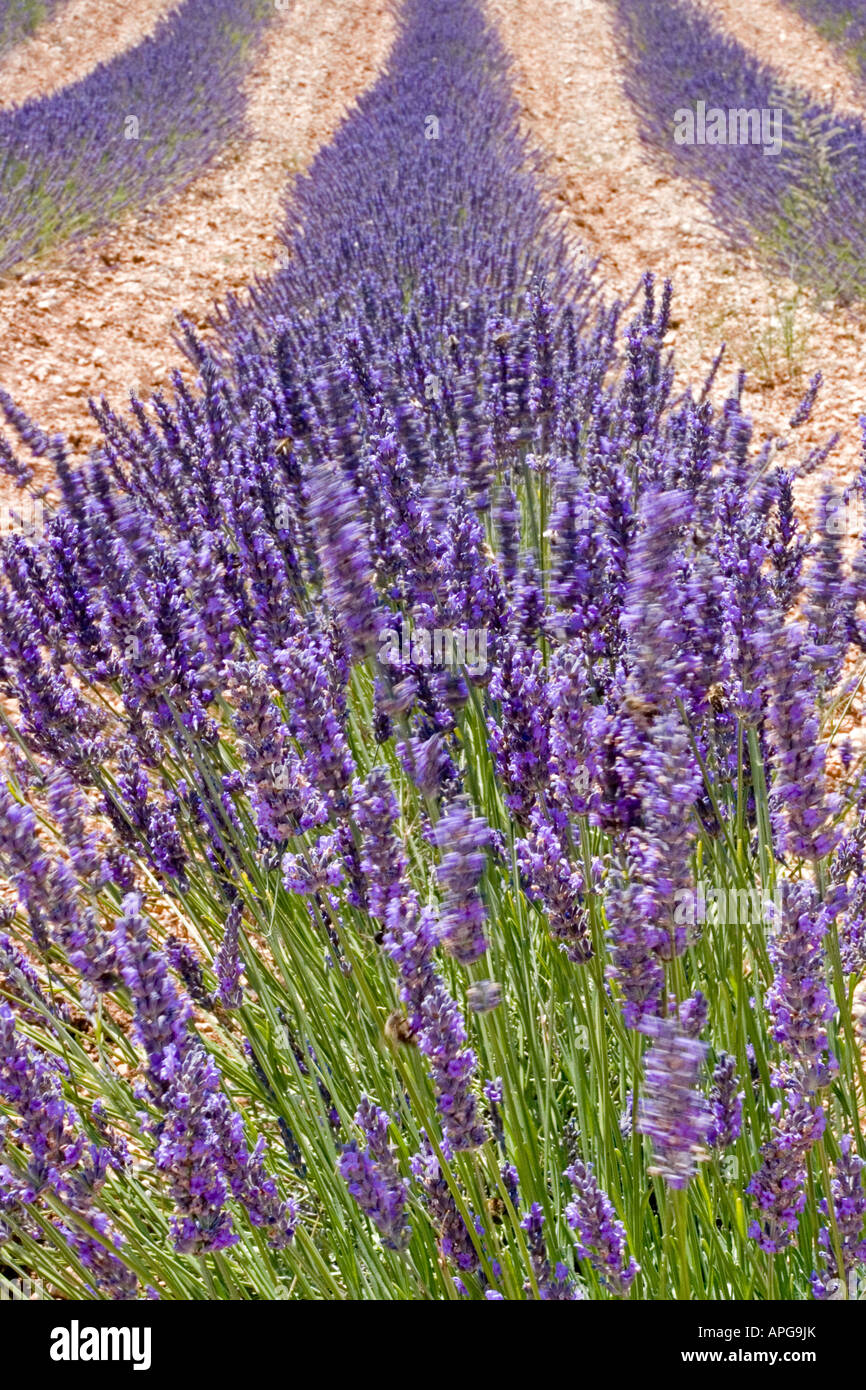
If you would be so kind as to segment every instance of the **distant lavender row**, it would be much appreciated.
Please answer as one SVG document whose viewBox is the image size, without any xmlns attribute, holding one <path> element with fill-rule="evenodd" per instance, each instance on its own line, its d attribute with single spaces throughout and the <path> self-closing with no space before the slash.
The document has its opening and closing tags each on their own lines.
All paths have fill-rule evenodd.
<svg viewBox="0 0 866 1390">
<path fill-rule="evenodd" d="M 676 173 L 700 183 L 715 219 L 736 241 L 751 244 L 798 281 L 816 287 L 822 295 L 846 302 L 866 294 L 866 130 L 856 117 L 840 117 L 804 92 L 783 83 L 779 75 L 718 29 L 687 0 L 614 0 L 618 32 L 626 64 L 625 89 L 641 116 L 641 136 L 664 156 Z M 766 127 L 773 128 L 773 112 L 779 113 L 777 147 L 772 153 L 767 142 L 741 143 L 732 138 L 702 141 L 700 129 L 692 142 L 677 143 L 677 113 L 689 109 L 697 114 L 701 102 L 705 117 L 714 108 L 722 112 L 764 111 Z"/>
<path fill-rule="evenodd" d="M 838 47 L 863 78 L 866 78 L 866 11 L 853 0 L 783 0 L 784 4 L 797 11 L 816 28 L 825 39 Z"/>
<path fill-rule="evenodd" d="M 67 0 L 0 0 L 0 53 L 32 34 L 40 24 L 49 18 Z"/>
<path fill-rule="evenodd" d="M 163 197 L 195 176 L 242 126 L 243 108 L 242 79 L 255 37 L 276 8 L 265 0 L 187 0 L 136 47 L 95 68 L 86 78 L 51 96 L 33 100 L 0 116 L 0 272 L 59 241 L 106 224 L 128 207 Z"/>
</svg>

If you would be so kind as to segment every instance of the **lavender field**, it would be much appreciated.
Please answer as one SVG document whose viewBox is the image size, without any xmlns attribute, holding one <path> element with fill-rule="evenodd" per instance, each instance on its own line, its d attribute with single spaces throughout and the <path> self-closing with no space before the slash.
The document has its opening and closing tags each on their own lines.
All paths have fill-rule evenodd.
<svg viewBox="0 0 866 1390">
<path fill-rule="evenodd" d="M 576 236 L 517 91 L 513 58 L 481 0 L 401 0 L 387 61 L 287 191 L 277 268 L 173 331 L 185 362 L 162 388 L 121 401 L 90 393 L 99 442 L 85 452 L 0 389 L 0 462 L 7 484 L 0 576 L 0 1278 L 52 1301 L 385 1301 L 824 1302 L 858 1300 L 866 1273 L 866 780 L 860 723 L 866 660 L 866 461 L 842 476 L 813 416 L 834 386 L 807 357 L 774 433 L 755 425 L 746 374 L 718 346 L 708 371 L 684 381 L 676 287 L 647 268 L 625 297 L 610 291 L 597 246 Z M 720 239 L 796 286 L 832 323 L 857 314 L 866 284 L 866 139 L 858 119 L 791 85 L 688 0 L 600 0 L 622 63 L 622 113 L 674 186 L 695 190 Z M 0 268 L 50 266 L 47 250 L 170 196 L 243 130 L 246 75 L 289 5 L 184 1 L 145 42 L 62 92 L 0 114 Z M 755 109 L 755 140 L 707 140 L 707 110 Z M 131 155 L 122 128 L 131 105 L 154 116 Z M 796 2 L 805 28 L 836 8 Z"/>
</svg>

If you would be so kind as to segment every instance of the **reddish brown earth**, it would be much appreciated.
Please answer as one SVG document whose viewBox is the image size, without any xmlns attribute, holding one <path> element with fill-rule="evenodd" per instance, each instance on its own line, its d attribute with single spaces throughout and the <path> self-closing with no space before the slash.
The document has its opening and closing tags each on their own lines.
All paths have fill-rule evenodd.
<svg viewBox="0 0 866 1390">
<path fill-rule="evenodd" d="M 284 198 L 293 175 L 306 168 L 318 149 L 330 140 L 352 103 L 374 80 L 393 42 L 393 17 L 387 0 L 294 0 L 289 11 L 278 14 L 268 30 L 247 85 L 249 137 L 224 150 L 211 168 L 182 194 L 99 235 L 54 249 L 0 280 L 0 384 L 46 429 L 67 434 L 75 450 L 84 451 L 98 438 L 86 399 L 104 394 L 121 406 L 131 386 L 146 392 L 166 381 L 170 369 L 184 363 L 170 336 L 178 313 L 203 327 L 215 304 L 275 265 Z"/>
<path fill-rule="evenodd" d="M 715 24 L 725 28 L 762 61 L 776 69 L 784 81 L 808 89 L 813 96 L 834 107 L 839 114 L 864 115 L 865 93 L 853 70 L 834 47 L 823 41 L 817 31 L 788 6 L 773 0 L 699 0 Z"/>
</svg>

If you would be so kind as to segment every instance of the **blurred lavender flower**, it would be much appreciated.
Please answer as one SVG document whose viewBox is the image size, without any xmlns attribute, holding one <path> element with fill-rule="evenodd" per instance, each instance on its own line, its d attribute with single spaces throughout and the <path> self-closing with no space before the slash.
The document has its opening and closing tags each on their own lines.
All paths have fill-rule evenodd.
<svg viewBox="0 0 866 1390">
<path fill-rule="evenodd" d="M 485 905 L 477 889 L 485 866 L 485 851 L 492 845 L 492 833 L 485 819 L 473 815 L 467 798 L 459 797 L 449 802 L 443 815 L 435 826 L 435 838 L 442 855 L 437 876 L 444 895 L 440 915 L 440 935 L 445 949 L 463 965 L 468 965 L 485 953 L 488 945 L 484 933 Z"/>
<path fill-rule="evenodd" d="M 638 1129 L 652 1141 L 655 1166 L 647 1171 L 658 1174 L 674 1189 L 684 1189 L 695 1174 L 698 1162 L 705 1154 L 710 1118 L 706 1104 L 697 1086 L 706 1049 L 698 1040 L 688 1037 L 673 1019 L 644 1019 L 642 1029 L 653 1041 L 644 1063 L 645 1090 L 638 1109 Z"/>
<path fill-rule="evenodd" d="M 821 739 L 814 680 L 803 625 L 793 622 L 767 629 L 760 639 L 760 647 L 766 666 L 769 697 L 768 720 L 773 746 L 774 781 L 772 790 L 778 802 L 783 851 L 811 860 L 818 860 L 831 852 L 838 837 L 831 820 L 832 808 L 828 800 L 824 782 L 826 751 Z"/>
</svg>

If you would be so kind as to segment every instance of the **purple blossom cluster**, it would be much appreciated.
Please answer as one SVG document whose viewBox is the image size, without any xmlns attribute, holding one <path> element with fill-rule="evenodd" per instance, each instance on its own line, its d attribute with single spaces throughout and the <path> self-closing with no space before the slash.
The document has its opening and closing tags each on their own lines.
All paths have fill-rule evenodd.
<svg viewBox="0 0 866 1390">
<path fill-rule="evenodd" d="M 698 1040 L 689 1037 L 675 1020 L 655 1018 L 644 1022 L 643 1027 L 653 1041 L 644 1062 L 644 1089 L 638 1108 L 638 1129 L 652 1141 L 654 1167 L 648 1171 L 658 1173 L 672 1189 L 684 1189 L 697 1171 L 697 1164 L 705 1157 L 710 1125 L 709 1109 L 699 1088 L 700 1075 L 706 1049 Z"/>
<path fill-rule="evenodd" d="M 406 1222 L 405 1210 L 408 1198 L 408 1182 L 400 1177 L 393 1150 L 388 1140 L 389 1115 L 363 1096 L 354 1120 L 365 1136 L 366 1147 L 362 1148 L 355 1139 L 343 1148 L 338 1164 L 339 1171 L 351 1194 L 379 1231 L 385 1247 L 396 1250 L 405 1249 L 412 1232 Z"/>
<path fill-rule="evenodd" d="M 796 1236 L 800 1216 L 806 1204 L 807 1161 L 810 1150 L 824 1133 L 826 1118 L 821 1106 L 812 1108 L 807 1100 L 795 1093 L 789 1106 L 776 1102 L 771 1111 L 773 1123 L 769 1140 L 760 1149 L 762 1164 L 745 1189 L 753 1198 L 759 1216 L 749 1225 L 749 1235 L 768 1253 L 776 1253 L 786 1248 Z"/>
<path fill-rule="evenodd" d="M 772 1027 L 772 1035 L 781 1048 L 785 1061 L 780 1073 L 774 1077 L 774 1085 L 785 1085 L 790 1080 L 806 1095 L 828 1086 L 839 1065 L 830 1048 L 827 1026 L 837 1011 L 828 986 L 824 946 L 826 930 L 814 892 L 808 884 L 783 884 L 779 915 L 769 939 L 768 948 L 774 974 L 765 1000 Z"/>
<path fill-rule="evenodd" d="M 94 1201 L 110 1170 L 122 1165 L 111 1150 L 89 1142 L 76 1111 L 63 1097 L 62 1083 L 67 1071 L 64 1063 L 40 1051 L 17 1029 L 12 1012 L 5 1003 L 0 1003 L 0 1098 L 15 1118 L 11 1130 L 4 1133 L 4 1161 L 0 1168 L 0 1215 L 20 1207 L 31 1219 L 38 1239 L 43 1222 L 54 1226 L 68 1242 L 90 1274 L 100 1294 L 125 1301 L 137 1296 L 138 1279 L 114 1251 L 121 1250 L 121 1239 Z M 51 1208 L 40 1208 L 40 1195 L 51 1192 L 69 1212 L 69 1221 L 56 1218 Z M 108 1242 L 104 1245 L 74 1223 L 76 1216 L 96 1229 Z"/>
<path fill-rule="evenodd" d="M 823 1256 L 823 1270 L 812 1274 L 813 1293 L 817 1299 L 827 1298 L 838 1292 L 840 1284 L 847 1291 L 850 1276 L 858 1264 L 866 1262 L 866 1238 L 863 1231 L 866 1226 L 866 1191 L 863 1184 L 863 1170 L 866 1164 L 855 1150 L 851 1134 L 843 1134 L 839 1142 L 840 1151 L 829 1197 L 822 1198 L 821 1209 L 826 1217 L 832 1212 L 838 1236 L 839 1260 L 834 1260 L 835 1244 L 827 1227 L 822 1227 L 818 1237 Z M 832 1262 L 836 1265 L 836 1278 L 831 1278 L 827 1271 Z"/>
<path fill-rule="evenodd" d="M 607 1195 L 599 1186 L 592 1165 L 577 1159 L 564 1173 L 572 1185 L 573 1195 L 565 1210 L 566 1220 L 578 1239 L 576 1251 L 579 1258 L 589 1260 L 604 1285 L 617 1297 L 626 1297 L 640 1268 L 629 1254 L 624 1226 L 617 1218 L 614 1206 Z"/>
<path fill-rule="evenodd" d="M 229 1194 L 242 1203 L 253 1225 L 267 1227 L 270 1243 L 278 1249 L 290 1241 L 294 1232 L 296 1212 L 292 1203 L 282 1200 L 263 1162 L 263 1138 L 250 1153 L 246 1143 L 243 1120 L 224 1092 L 219 1068 L 189 1028 L 193 1012 L 189 999 L 178 990 L 170 977 L 164 955 L 154 947 L 138 893 L 127 895 L 115 930 L 121 971 L 134 1005 L 133 1035 L 147 1057 L 147 1090 L 164 1117 L 155 1128 L 157 1136 L 156 1165 L 164 1172 L 176 1206 L 171 1229 L 178 1252 L 200 1254 L 225 1248 L 239 1239 L 225 1202 Z M 234 968 L 231 977 L 233 989 L 238 986 Z"/>
</svg>

